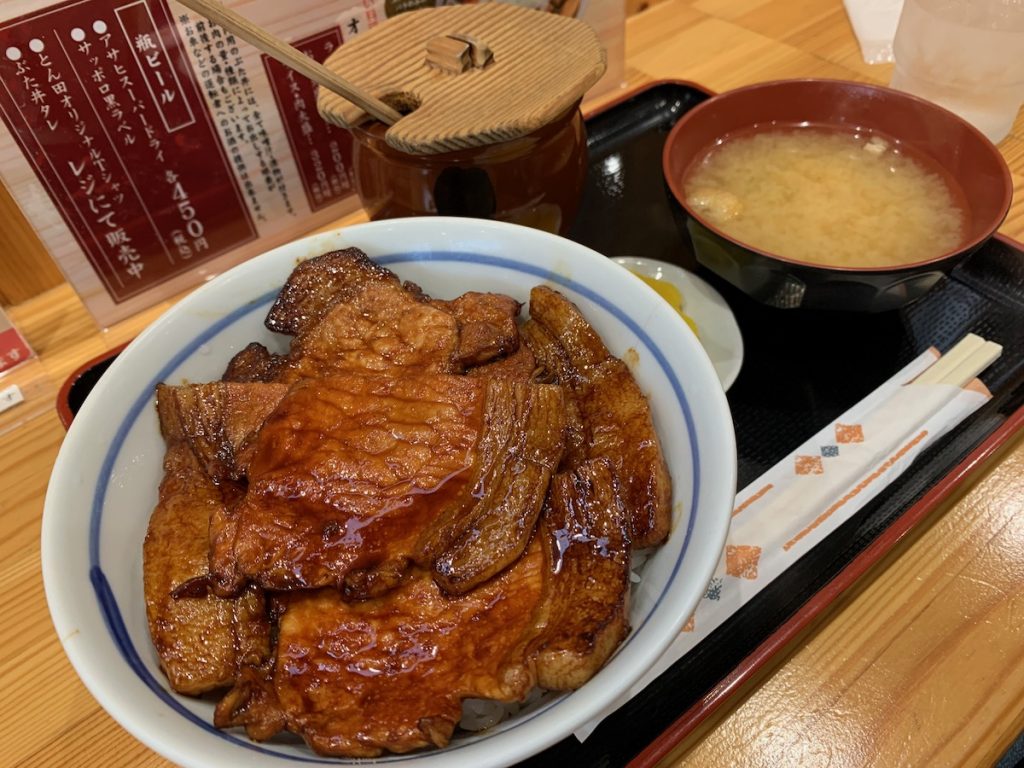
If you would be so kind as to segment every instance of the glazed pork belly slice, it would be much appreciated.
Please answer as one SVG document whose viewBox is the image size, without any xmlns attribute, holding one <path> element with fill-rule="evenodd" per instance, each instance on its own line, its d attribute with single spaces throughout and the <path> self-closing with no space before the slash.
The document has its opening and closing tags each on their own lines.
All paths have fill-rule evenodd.
<svg viewBox="0 0 1024 768">
<path fill-rule="evenodd" d="M 171 386 L 162 384 L 157 386 L 157 409 L 164 437 L 167 442 L 184 441 L 191 447 L 204 471 L 215 481 L 241 479 L 245 474 L 254 436 L 285 395 L 287 387 L 278 384 L 213 382 L 205 384 Z"/>
<path fill-rule="evenodd" d="M 245 726 L 252 739 L 263 740 L 284 728 L 301 735 L 318 754 L 371 758 L 387 751 L 400 753 L 428 746 L 445 747 L 460 719 L 462 698 L 483 698 L 510 701 L 522 700 L 536 682 L 524 646 L 535 633 L 534 621 L 544 593 L 546 558 L 537 542 L 509 569 L 465 596 L 446 596 L 422 569 L 385 597 L 346 603 L 335 590 L 285 594 L 275 660 L 267 668 L 250 670 L 218 705 L 214 720 L 218 727 Z"/>
<path fill-rule="evenodd" d="M 400 281 L 394 273 L 372 261 L 357 247 L 326 253 L 299 263 L 291 273 L 271 308 L 265 322 L 267 328 L 276 332 L 296 336 L 304 334 L 319 322 L 337 301 L 345 301 L 361 291 L 364 286 L 372 284 L 401 287 Z"/>
<path fill-rule="evenodd" d="M 404 371 L 443 373 L 455 373 L 461 370 L 455 359 L 459 341 L 458 325 L 453 315 L 417 298 L 395 283 L 370 282 L 333 304 L 320 320 L 309 326 L 293 339 L 290 351 L 275 380 L 285 383 L 351 371 L 389 373 L 400 376 Z"/>
<path fill-rule="evenodd" d="M 629 524 L 619 493 L 616 475 L 609 460 L 603 458 L 588 461 L 573 470 L 557 474 L 553 479 L 538 531 L 547 551 L 549 587 L 545 608 L 544 628 L 532 644 L 539 684 L 550 690 L 571 690 L 580 687 L 601 668 L 628 633 L 631 549 L 628 531 Z"/>
<path fill-rule="evenodd" d="M 531 291 L 530 318 L 561 346 L 564 355 L 557 358 L 562 369 L 553 371 L 559 381 L 571 390 L 582 418 L 586 441 L 584 451 L 587 458 L 607 458 L 613 465 L 630 522 L 633 547 L 640 549 L 660 544 L 668 536 L 671 520 L 671 481 L 654 427 L 648 402 L 625 363 L 610 354 L 601 339 L 572 302 L 550 288 L 538 286 Z M 531 348 L 540 361 L 544 359 L 544 351 L 538 347 Z"/>
<path fill-rule="evenodd" d="M 526 382 L 535 381 L 538 364 L 531 351 L 525 343 L 521 343 L 515 352 L 482 365 L 472 367 L 467 370 L 465 375 L 476 377 L 493 377 L 505 380 Z"/>
<path fill-rule="evenodd" d="M 577 398 L 571 385 L 575 375 L 564 350 L 559 342 L 546 330 L 533 319 L 528 319 L 520 330 L 524 349 L 528 350 L 534 360 L 536 380 L 545 382 L 561 384 L 565 392 L 564 398 L 566 413 L 566 447 L 559 469 L 565 469 L 576 466 L 586 460 L 589 447 L 587 429 L 582 416 Z"/>
<path fill-rule="evenodd" d="M 224 378 L 233 381 L 276 381 L 291 383 L 301 379 L 348 371 L 420 370 L 457 373 L 467 366 L 479 365 L 515 351 L 519 345 L 516 320 L 521 304 L 505 295 L 471 292 L 450 301 L 432 300 L 412 283 L 403 284 L 395 274 L 373 262 L 360 250 L 351 248 L 310 259 L 296 266 L 271 309 L 265 322 L 269 329 L 295 336 L 288 355 L 275 355 L 259 344 L 250 344 L 229 362 Z"/>
<path fill-rule="evenodd" d="M 448 594 L 463 594 L 497 574 L 520 557 L 533 533 L 552 475 L 559 463 L 564 447 L 564 404 L 561 387 L 554 385 L 533 385 L 506 379 L 491 379 L 487 385 L 481 438 L 477 445 L 470 479 L 459 502 L 452 505 L 425 529 L 417 546 L 416 562 L 431 568 L 438 585 Z"/>
<path fill-rule="evenodd" d="M 250 465 L 248 493 L 224 523 L 235 535 L 230 543 L 218 535 L 213 553 L 213 569 L 221 584 L 251 579 L 268 588 L 286 589 L 334 586 L 355 599 L 393 585 L 407 566 L 414 543 L 423 527 L 459 494 L 466 481 L 480 431 L 485 383 L 465 377 L 425 373 L 400 377 L 351 374 L 304 381 L 294 387 L 259 433 Z"/>
<path fill-rule="evenodd" d="M 400 299 L 405 297 L 400 281 L 391 271 L 376 264 L 356 247 L 330 252 L 299 263 L 291 273 L 268 313 L 265 324 L 272 331 L 301 338 L 309 336 L 306 342 L 285 356 L 272 353 L 263 345 L 256 342 L 251 343 L 230 360 L 222 378 L 227 381 L 247 382 L 251 381 L 272 382 L 283 379 L 294 380 L 308 367 L 312 376 L 330 359 L 330 350 L 323 349 L 331 340 L 330 326 L 317 333 L 317 328 L 336 304 L 351 300 L 367 286 L 372 285 L 396 291 Z M 300 358 L 304 354 L 312 355 L 313 359 L 302 365 Z"/>
<path fill-rule="evenodd" d="M 221 380 L 227 382 L 249 383 L 254 382 L 272 383 L 279 374 L 287 357 L 270 352 L 264 345 L 257 342 L 251 342 L 230 360 Z"/>
<path fill-rule="evenodd" d="M 454 372 L 459 365 L 454 360 L 459 342 L 457 321 L 449 312 L 432 306 L 416 285 L 403 284 L 393 272 L 376 264 L 357 248 L 347 248 L 303 261 L 292 271 L 264 321 L 269 330 L 294 336 L 289 353 L 276 356 L 260 344 L 250 344 L 229 362 L 224 378 L 239 381 L 260 380 L 290 384 L 300 380 L 351 371 L 425 370 L 435 372 Z"/>
<path fill-rule="evenodd" d="M 207 590 L 209 535 L 209 521 L 215 511 L 223 507 L 222 492 L 204 472 L 190 446 L 181 439 L 171 440 L 164 461 L 165 475 L 159 490 L 159 501 L 152 514 L 143 547 L 143 575 L 147 620 L 160 663 L 174 691 L 194 695 L 233 684 L 241 667 L 260 664 L 269 654 L 270 630 L 261 589 L 251 585 L 234 599 L 221 599 Z M 174 426 L 165 431 L 179 432 Z"/>
<path fill-rule="evenodd" d="M 463 698 L 521 701 L 536 684 L 561 691 L 580 687 L 601 668 L 627 633 L 630 553 L 626 521 L 610 462 L 600 458 L 554 478 L 538 531 L 521 557 L 501 573 L 463 595 L 449 595 L 440 589 L 427 571 L 417 568 L 396 590 L 382 597 L 352 602 L 330 589 L 280 594 L 283 611 L 274 659 L 263 667 L 247 669 L 217 707 L 214 724 L 222 728 L 244 726 L 251 737 L 262 741 L 285 729 L 301 734 L 315 751 L 324 755 L 365 757 L 447 744 L 460 717 Z"/>
<path fill-rule="evenodd" d="M 505 295 L 490 293 L 468 292 L 451 301 L 432 300 L 433 305 L 450 313 L 458 321 L 459 339 L 455 357 L 457 363 L 467 366 L 478 366 L 515 352 L 520 347 L 517 320 L 521 306 L 519 302 Z"/>
<path fill-rule="evenodd" d="M 222 591 L 231 591 L 250 579 L 267 588 L 290 589 L 329 586 L 345 590 L 349 597 L 367 597 L 366 590 L 391 587 L 405 570 L 420 532 L 446 505 L 458 498 L 469 474 L 481 430 L 486 381 L 462 376 L 423 373 L 401 377 L 353 374 L 303 381 L 291 389 L 259 432 L 249 466 L 247 491 L 243 500 L 223 517 L 215 517 L 211 567 Z"/>
<path fill-rule="evenodd" d="M 396 587 L 412 559 L 433 567 L 439 584 L 453 593 L 464 592 L 500 572 L 520 556 L 532 532 L 563 443 L 562 396 L 561 387 L 474 377 L 425 374 L 400 378 L 351 374 L 319 380 L 306 380 L 292 389 L 255 438 L 246 495 L 240 504 L 215 517 L 211 563 L 220 594 L 228 594 L 249 578 L 265 588 L 286 589 L 334 586 L 352 600 L 375 596 Z"/>
</svg>

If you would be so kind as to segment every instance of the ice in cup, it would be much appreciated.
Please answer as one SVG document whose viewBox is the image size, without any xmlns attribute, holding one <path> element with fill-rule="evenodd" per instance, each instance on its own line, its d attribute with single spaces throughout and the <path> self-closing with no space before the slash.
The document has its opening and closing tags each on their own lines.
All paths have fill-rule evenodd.
<svg viewBox="0 0 1024 768">
<path fill-rule="evenodd" d="M 905 0 L 894 42 L 896 65 L 891 86 L 930 100 L 953 111 L 982 131 L 994 143 L 1006 137 L 1024 99 L 1024 0 Z"/>
</svg>

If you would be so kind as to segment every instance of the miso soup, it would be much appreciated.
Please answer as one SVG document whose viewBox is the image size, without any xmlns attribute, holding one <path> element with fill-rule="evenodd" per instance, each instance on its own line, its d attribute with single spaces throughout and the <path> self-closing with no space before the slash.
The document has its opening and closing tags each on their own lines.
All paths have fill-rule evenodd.
<svg viewBox="0 0 1024 768">
<path fill-rule="evenodd" d="M 785 258 L 827 266 L 850 267 L 889 267 L 932 259 L 954 249 L 962 242 L 965 228 L 964 214 L 947 182 L 937 173 L 900 150 L 898 144 L 877 136 L 825 131 L 817 128 L 778 128 L 737 135 L 717 144 L 689 170 L 683 184 L 688 204 L 705 219 L 731 237 L 743 243 Z"/>
</svg>

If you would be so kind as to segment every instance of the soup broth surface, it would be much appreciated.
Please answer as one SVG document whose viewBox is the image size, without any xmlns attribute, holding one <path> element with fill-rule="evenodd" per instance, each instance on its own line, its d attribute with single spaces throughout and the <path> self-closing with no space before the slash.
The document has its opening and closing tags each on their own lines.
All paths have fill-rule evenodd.
<svg viewBox="0 0 1024 768">
<path fill-rule="evenodd" d="M 810 128 L 776 128 L 736 135 L 714 146 L 688 173 L 684 185 L 688 204 L 712 224 L 731 237 L 753 247 L 794 260 L 839 267 L 887 267 L 923 261 L 957 248 L 963 238 L 964 214 L 943 178 L 884 138 Z"/>
</svg>

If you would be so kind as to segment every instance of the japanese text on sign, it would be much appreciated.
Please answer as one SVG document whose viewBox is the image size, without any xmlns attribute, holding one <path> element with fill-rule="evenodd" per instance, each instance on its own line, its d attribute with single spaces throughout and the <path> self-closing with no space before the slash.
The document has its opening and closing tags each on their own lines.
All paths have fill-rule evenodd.
<svg viewBox="0 0 1024 768">
<path fill-rule="evenodd" d="M 206 112 L 168 14 L 165 0 L 137 0 L 119 5 L 91 0 L 79 0 L 0 24 L 0 113 L 111 296 L 119 302 L 256 237 L 256 230 Z M 203 153 L 202 164 L 182 150 Z"/>
<path fill-rule="evenodd" d="M 354 193 L 354 183 L 352 179 L 352 139 L 349 133 L 322 120 L 316 112 L 316 91 L 315 84 L 264 54 L 262 59 L 293 155 L 297 163 L 308 204 L 312 210 L 320 210 Z M 342 43 L 341 33 L 336 27 L 326 31 L 292 42 L 295 47 L 312 58 L 321 62 Z"/>
</svg>

